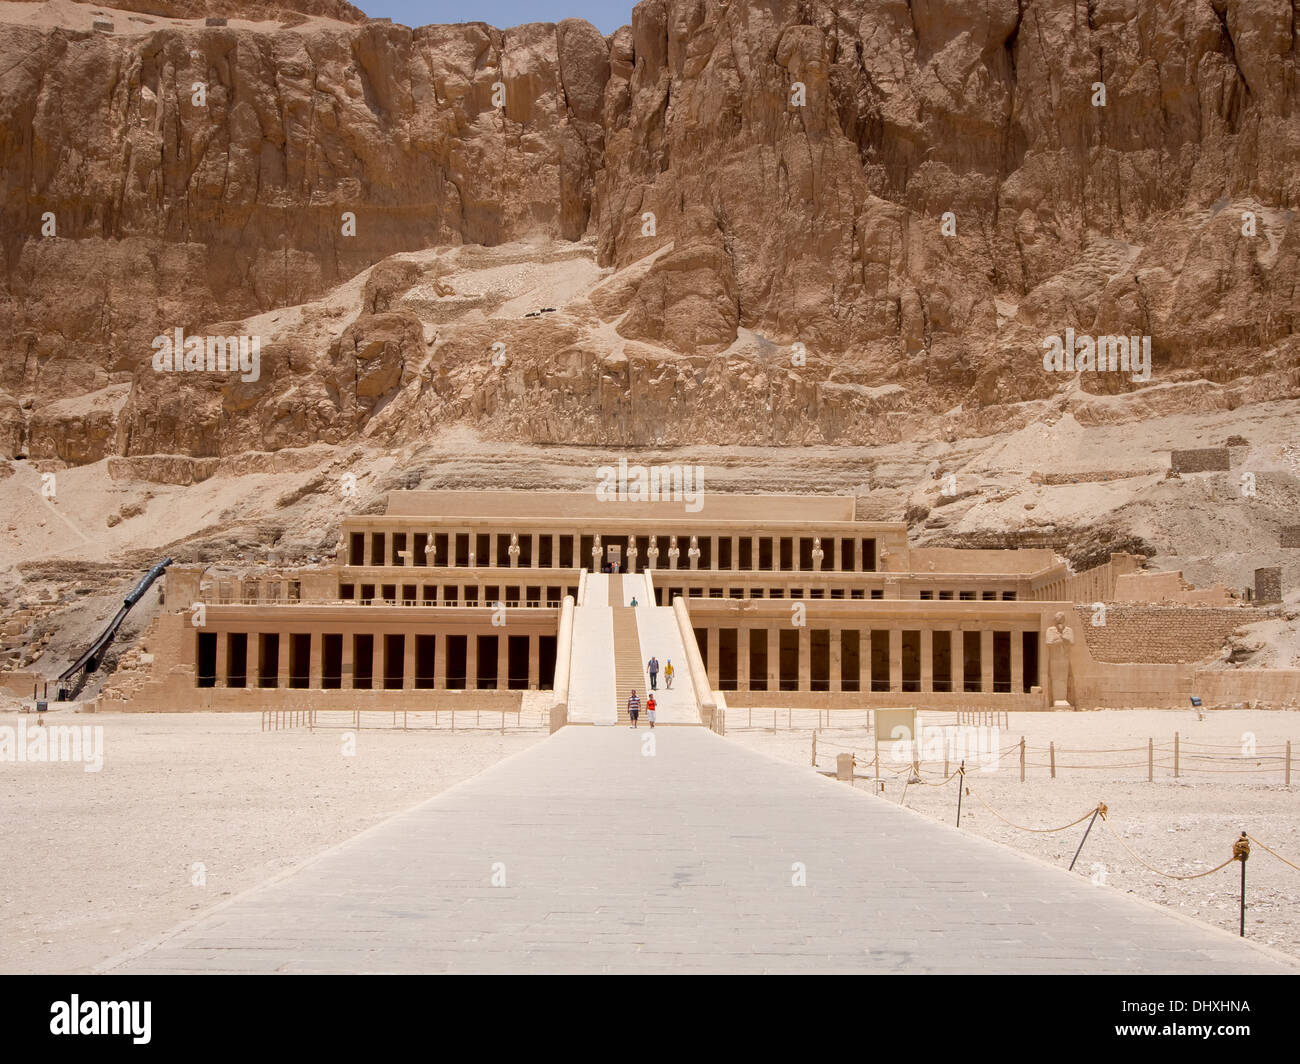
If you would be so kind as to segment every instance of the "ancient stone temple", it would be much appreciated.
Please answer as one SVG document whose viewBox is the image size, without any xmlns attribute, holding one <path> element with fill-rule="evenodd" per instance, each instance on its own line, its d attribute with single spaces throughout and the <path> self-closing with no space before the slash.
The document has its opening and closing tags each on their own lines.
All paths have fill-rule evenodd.
<svg viewBox="0 0 1300 1064">
<path fill-rule="evenodd" d="M 1215 606 L 1180 580 L 1144 580 L 1138 557 L 1121 555 L 1079 574 L 1048 549 L 983 550 L 912 546 L 904 523 L 856 520 L 852 496 L 710 495 L 696 507 L 678 500 L 637 501 L 576 492 L 406 491 L 389 494 L 384 514 L 346 517 L 333 565 L 226 575 L 215 569 L 174 566 L 166 574 L 166 608 L 145 639 L 153 658 L 148 680 L 127 694 L 128 709 L 357 708 L 517 708 L 526 691 L 550 691 L 566 722 L 614 722 L 631 688 L 644 688 L 648 658 L 673 662 L 678 680 L 664 719 L 679 723 L 708 723 L 717 704 L 850 708 L 895 705 L 1040 709 L 1120 705 L 1185 705 L 1187 697 L 1288 699 L 1296 696 L 1296 672 L 1209 673 L 1195 665 L 1257 612 L 1223 597 Z M 1150 602 L 1141 593 L 1147 584 L 1160 590 Z"/>
</svg>

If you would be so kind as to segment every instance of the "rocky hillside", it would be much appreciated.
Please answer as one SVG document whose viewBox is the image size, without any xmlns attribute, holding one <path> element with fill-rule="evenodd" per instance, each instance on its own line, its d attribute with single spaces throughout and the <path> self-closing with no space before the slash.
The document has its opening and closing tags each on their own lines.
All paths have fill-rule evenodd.
<svg viewBox="0 0 1300 1064">
<path fill-rule="evenodd" d="M 112 455 L 218 456 L 369 439 L 392 446 L 460 421 L 501 440 L 602 445 L 868 443 L 990 434 L 1028 424 L 1064 402 L 1081 422 L 1213 410 L 1300 394 L 1295 324 L 1300 180 L 1295 20 L 1291 0 L 645 0 L 611 38 L 578 20 L 497 30 L 480 23 L 410 28 L 365 18 L 341 0 L 222 7 L 207 0 L 133 0 L 124 11 L 54 0 L 0 5 L 0 453 L 78 466 Z M 262 337 L 258 379 L 154 370 L 152 339 L 175 331 Z M 1152 376 L 1044 373 L 1043 339 L 1066 332 L 1150 336 Z M 574 273 L 549 304 L 531 305 L 498 273 L 467 289 L 466 270 L 549 268 L 559 262 Z"/>
</svg>

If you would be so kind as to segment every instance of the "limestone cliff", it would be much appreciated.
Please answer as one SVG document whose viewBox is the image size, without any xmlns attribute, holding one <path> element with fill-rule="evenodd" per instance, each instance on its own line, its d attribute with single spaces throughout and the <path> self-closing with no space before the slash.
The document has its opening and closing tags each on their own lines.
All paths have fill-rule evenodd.
<svg viewBox="0 0 1300 1064">
<path fill-rule="evenodd" d="M 1217 407 L 1300 393 L 1295 329 L 1300 175 L 1295 19 L 1291 0 L 729 0 L 645 0 L 610 39 L 578 20 L 497 30 L 480 23 L 406 29 L 327 1 L 231 8 L 227 26 L 205 26 L 212 0 L 136 0 L 96 31 L 86 4 L 9 5 L 0 25 L 0 452 L 80 464 L 111 454 L 225 455 L 365 437 L 397 442 L 461 420 L 506 440 L 607 444 L 868 442 L 1000 431 L 1067 403 L 1082 420 Z M 155 372 L 150 340 L 173 330 L 263 337 L 259 379 Z M 1152 379 L 1044 373 L 1042 339 L 1065 331 L 1151 337 Z M 529 272 L 568 262 L 583 283 L 529 289 Z M 480 262 L 471 244 L 498 248 Z"/>
</svg>

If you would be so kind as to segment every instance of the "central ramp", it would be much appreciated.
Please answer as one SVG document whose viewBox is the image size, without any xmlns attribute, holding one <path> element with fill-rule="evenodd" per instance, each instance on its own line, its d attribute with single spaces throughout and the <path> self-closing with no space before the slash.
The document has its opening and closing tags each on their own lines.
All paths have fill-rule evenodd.
<svg viewBox="0 0 1300 1064">
<path fill-rule="evenodd" d="M 702 728 L 570 728 L 333 849 L 288 875 L 237 897 L 164 940 L 107 966 L 114 972 L 508 972 L 1219 973 L 1295 973 L 1298 967 L 1216 929 L 1199 925 L 821 777 L 810 770 L 747 751 Z M 801 868 L 807 885 L 793 885 Z"/>
</svg>

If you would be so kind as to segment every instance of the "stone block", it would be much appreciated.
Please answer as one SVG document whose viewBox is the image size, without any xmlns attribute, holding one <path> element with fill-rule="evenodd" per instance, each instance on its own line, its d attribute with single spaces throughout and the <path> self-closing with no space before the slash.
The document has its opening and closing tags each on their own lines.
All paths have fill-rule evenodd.
<svg viewBox="0 0 1300 1064">
<path fill-rule="evenodd" d="M 1171 451 L 1171 469 L 1181 474 L 1210 471 L 1226 471 L 1230 469 L 1230 456 L 1227 447 L 1181 450 Z"/>
</svg>

